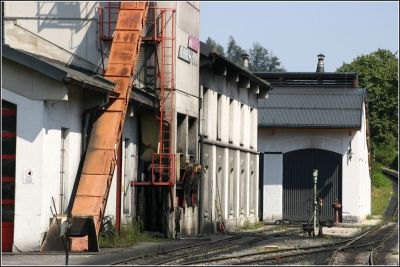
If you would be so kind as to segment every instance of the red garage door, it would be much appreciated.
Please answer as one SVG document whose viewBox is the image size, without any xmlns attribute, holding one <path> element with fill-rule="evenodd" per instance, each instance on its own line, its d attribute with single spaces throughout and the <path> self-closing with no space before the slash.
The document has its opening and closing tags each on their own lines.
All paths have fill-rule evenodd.
<svg viewBox="0 0 400 267">
<path fill-rule="evenodd" d="M 1 153 L 2 167 L 1 175 L 2 191 L 1 207 L 2 209 L 2 251 L 12 251 L 14 226 L 15 181 L 16 137 L 16 105 L 10 103 L 6 101 L 2 100 L 2 107 L 1 111 L 2 121 L 2 129 L 1 133 L 2 139 Z"/>
</svg>

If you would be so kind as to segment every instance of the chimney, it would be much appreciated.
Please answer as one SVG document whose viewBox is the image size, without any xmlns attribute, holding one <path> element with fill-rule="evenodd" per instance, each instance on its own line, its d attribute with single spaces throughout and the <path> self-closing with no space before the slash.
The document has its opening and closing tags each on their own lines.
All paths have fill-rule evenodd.
<svg viewBox="0 0 400 267">
<path fill-rule="evenodd" d="M 318 55 L 318 63 L 317 67 L 316 72 L 324 72 L 324 59 L 325 57 L 322 53 Z"/>
<path fill-rule="evenodd" d="M 244 68 L 248 68 L 249 66 L 249 55 L 247 53 L 243 53 L 242 56 L 243 62 L 243 66 Z"/>
</svg>

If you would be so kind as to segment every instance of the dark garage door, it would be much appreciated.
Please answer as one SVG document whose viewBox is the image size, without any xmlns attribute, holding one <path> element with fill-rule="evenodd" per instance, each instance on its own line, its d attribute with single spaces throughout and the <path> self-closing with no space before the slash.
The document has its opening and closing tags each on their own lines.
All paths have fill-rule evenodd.
<svg viewBox="0 0 400 267">
<path fill-rule="evenodd" d="M 319 170 L 317 187 L 319 196 L 323 197 L 323 204 L 321 212 L 323 222 L 329 219 L 334 221 L 334 209 L 331 207 L 337 198 L 342 203 L 342 157 L 340 154 L 324 150 L 316 149 L 302 149 L 283 154 L 283 217 L 292 221 L 308 221 L 312 211 L 312 175 L 314 168 Z"/>
</svg>

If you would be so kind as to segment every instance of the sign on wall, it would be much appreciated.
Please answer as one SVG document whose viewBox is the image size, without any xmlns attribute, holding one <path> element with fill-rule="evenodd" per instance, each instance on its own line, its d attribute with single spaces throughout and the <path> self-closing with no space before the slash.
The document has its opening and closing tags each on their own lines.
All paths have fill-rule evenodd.
<svg viewBox="0 0 400 267">
<path fill-rule="evenodd" d="M 198 58 L 196 54 L 191 50 L 181 45 L 180 44 L 178 54 L 178 58 L 190 64 L 197 65 L 197 58 Z"/>
<path fill-rule="evenodd" d="M 196 53 L 198 52 L 200 48 L 200 44 L 199 39 L 195 38 L 197 37 L 189 36 L 188 43 L 188 48 L 189 48 L 196 52 Z"/>
<path fill-rule="evenodd" d="M 23 178 L 22 183 L 25 184 L 33 184 L 34 170 L 30 168 L 25 168 L 23 172 Z"/>
</svg>

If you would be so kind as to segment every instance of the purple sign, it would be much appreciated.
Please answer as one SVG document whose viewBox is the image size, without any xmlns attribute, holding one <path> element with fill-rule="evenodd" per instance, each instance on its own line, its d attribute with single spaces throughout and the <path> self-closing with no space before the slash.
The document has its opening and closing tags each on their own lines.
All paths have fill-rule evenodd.
<svg viewBox="0 0 400 267">
<path fill-rule="evenodd" d="M 195 38 L 197 37 L 189 36 L 188 44 L 188 48 L 189 48 L 196 52 L 196 54 L 199 50 L 200 42 L 199 44 L 199 39 Z"/>
</svg>

